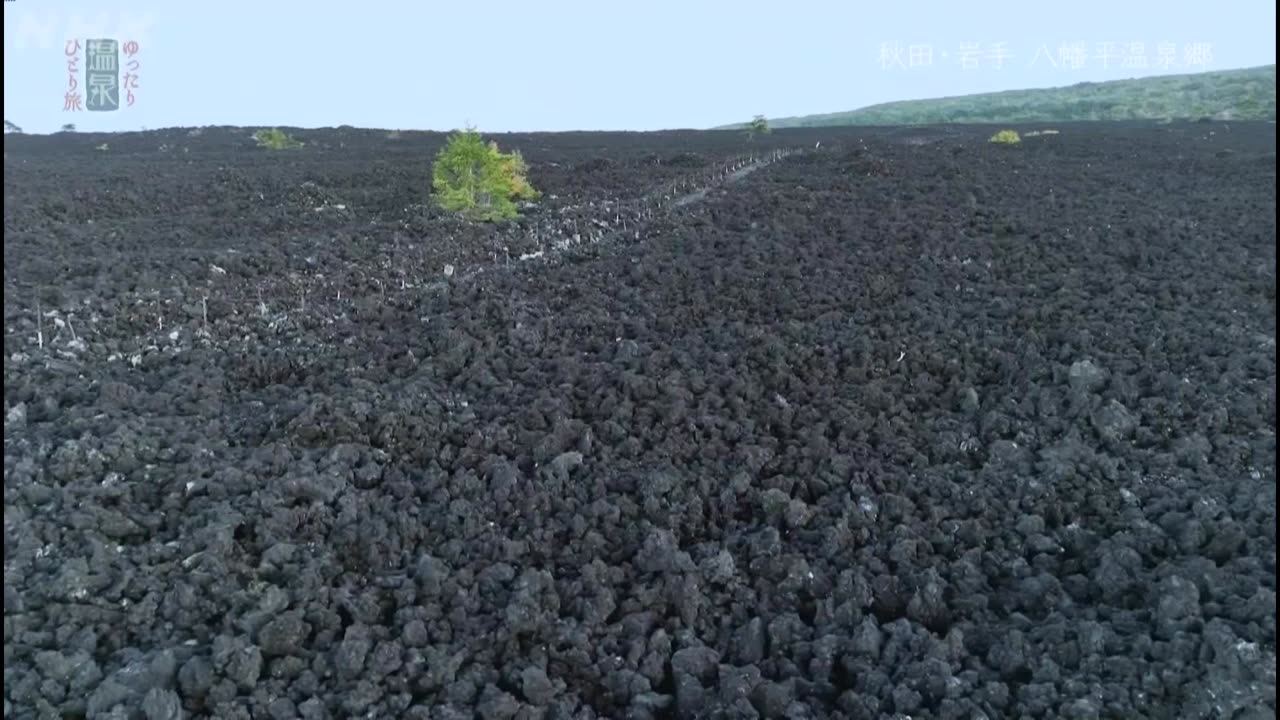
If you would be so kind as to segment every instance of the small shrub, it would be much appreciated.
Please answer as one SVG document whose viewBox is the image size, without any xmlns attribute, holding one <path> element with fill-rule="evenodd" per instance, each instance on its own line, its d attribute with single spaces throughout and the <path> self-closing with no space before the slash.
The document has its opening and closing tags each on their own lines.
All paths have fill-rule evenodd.
<svg viewBox="0 0 1280 720">
<path fill-rule="evenodd" d="M 271 150 L 300 149 L 304 144 L 281 130 L 276 128 L 258 130 L 253 136 L 258 146 Z"/>
<path fill-rule="evenodd" d="M 496 142 L 491 141 L 489 145 L 491 153 L 499 158 L 503 168 L 503 172 L 510 182 L 511 188 L 511 197 L 516 200 L 534 201 L 540 197 L 541 193 L 532 187 L 527 178 L 527 165 L 518 149 L 506 154 L 501 153 Z"/>
<path fill-rule="evenodd" d="M 526 176 L 527 168 L 520 153 L 503 154 L 495 142 L 485 143 L 480 134 L 473 129 L 454 132 L 434 160 L 432 185 L 438 205 L 447 211 L 459 213 L 473 220 L 492 221 L 511 219 L 518 215 L 517 200 L 534 200 L 540 195 L 529 183 Z"/>
<path fill-rule="evenodd" d="M 1000 144 L 1016 144 L 1021 142 L 1021 136 L 1015 131 L 1007 128 L 996 133 L 990 138 L 989 142 Z"/>
<path fill-rule="evenodd" d="M 76 128 L 75 124 L 71 123 L 66 124 L 62 125 L 60 131 L 63 132 L 75 132 Z"/>
<path fill-rule="evenodd" d="M 756 115 L 748 125 L 747 131 L 748 139 L 753 139 L 759 135 L 768 134 L 771 130 L 767 120 L 764 115 Z"/>
</svg>

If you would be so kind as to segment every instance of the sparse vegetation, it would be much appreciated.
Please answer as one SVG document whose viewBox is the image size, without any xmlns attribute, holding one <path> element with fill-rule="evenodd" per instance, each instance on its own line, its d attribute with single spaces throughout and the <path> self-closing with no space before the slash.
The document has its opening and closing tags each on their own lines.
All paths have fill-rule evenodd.
<svg viewBox="0 0 1280 720">
<path fill-rule="evenodd" d="M 475 220 L 492 221 L 511 219 L 518 215 L 517 200 L 535 200 L 539 195 L 526 178 L 527 168 L 522 156 L 517 152 L 503 153 L 495 142 L 486 143 L 476 130 L 469 128 L 452 134 L 435 159 L 433 170 L 433 189 L 440 207 Z"/>
<path fill-rule="evenodd" d="M 1276 116 L 1276 65 L 1179 75 L 1168 75 L 1095 83 L 1086 82 L 1064 87 L 1021 90 L 879 104 L 851 111 L 775 119 L 770 121 L 773 128 L 860 125 L 908 125 L 912 124 L 1058 122 L 1098 120 L 1151 120 L 1211 117 L 1228 120 L 1274 120 Z M 742 124 L 728 126 L 722 129 L 746 129 Z"/>
<path fill-rule="evenodd" d="M 747 134 L 749 141 L 760 135 L 768 134 L 771 130 L 768 120 L 762 115 L 756 115 L 747 126 Z"/>
<path fill-rule="evenodd" d="M 304 144 L 278 128 L 271 128 L 259 130 L 252 135 L 258 146 L 271 150 L 300 149 Z"/>
<path fill-rule="evenodd" d="M 1016 144 L 1021 142 L 1021 137 L 1017 131 L 1009 129 L 997 131 L 990 139 L 989 142 L 1000 144 Z"/>
</svg>

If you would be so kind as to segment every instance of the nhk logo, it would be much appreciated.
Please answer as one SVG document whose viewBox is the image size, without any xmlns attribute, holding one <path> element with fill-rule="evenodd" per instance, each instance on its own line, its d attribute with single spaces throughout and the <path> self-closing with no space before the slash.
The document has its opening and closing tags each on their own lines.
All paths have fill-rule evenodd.
<svg viewBox="0 0 1280 720">
<path fill-rule="evenodd" d="M 62 47 L 67 38 L 87 38 L 104 37 L 127 38 L 146 46 L 148 42 L 147 32 L 154 23 L 152 13 L 108 12 L 87 13 L 77 12 L 69 13 L 20 9 L 15 3 L 15 7 L 6 7 L 4 21 L 6 50 L 50 50 Z"/>
</svg>

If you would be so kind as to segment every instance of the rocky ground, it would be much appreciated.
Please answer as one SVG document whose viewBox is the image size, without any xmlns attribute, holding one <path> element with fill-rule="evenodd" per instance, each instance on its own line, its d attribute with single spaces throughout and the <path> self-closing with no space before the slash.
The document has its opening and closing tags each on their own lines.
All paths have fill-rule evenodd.
<svg viewBox="0 0 1280 720">
<path fill-rule="evenodd" d="M 1006 148 L 985 142 L 994 128 L 782 130 L 748 145 L 740 133 L 498 135 L 502 146 L 522 150 L 545 197 L 511 228 L 473 227 L 432 210 L 424 193 L 438 135 L 338 129 L 297 133 L 305 148 L 276 154 L 253 147 L 249 130 L 216 128 L 108 136 L 5 137 L 4 709 L 6 718 L 1004 718 L 1274 718 L 1276 619 L 1276 166 L 1273 124 L 1069 125 Z"/>
</svg>

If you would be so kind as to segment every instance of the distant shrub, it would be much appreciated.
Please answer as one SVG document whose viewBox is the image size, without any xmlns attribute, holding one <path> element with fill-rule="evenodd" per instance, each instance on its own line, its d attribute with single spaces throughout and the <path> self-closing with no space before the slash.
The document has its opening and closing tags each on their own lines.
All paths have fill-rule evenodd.
<svg viewBox="0 0 1280 720">
<path fill-rule="evenodd" d="M 4 121 L 4 133 L 21 133 L 22 129 L 14 123 L 6 119 Z"/>
<path fill-rule="evenodd" d="M 763 115 L 755 115 L 748 125 L 747 130 L 748 139 L 753 139 L 757 136 L 767 134 L 771 131 L 768 121 Z"/>
<path fill-rule="evenodd" d="M 1016 144 L 1021 142 L 1021 136 L 1015 131 L 1007 128 L 996 133 L 990 138 L 989 142 L 1000 144 Z"/>
<path fill-rule="evenodd" d="M 252 135 L 258 146 L 271 150 L 300 149 L 304 144 L 278 128 L 271 128 L 259 130 Z"/>
<path fill-rule="evenodd" d="M 63 132 L 76 132 L 76 126 L 72 123 L 68 123 L 61 126 L 60 131 Z"/>
<path fill-rule="evenodd" d="M 503 153 L 495 142 L 486 143 L 475 129 L 466 129 L 452 134 L 435 158 L 432 185 L 438 205 L 447 211 L 459 213 L 473 220 L 492 221 L 511 219 L 518 215 L 517 200 L 535 200 L 541 194 L 528 182 L 526 165 L 519 152 Z"/>
</svg>

